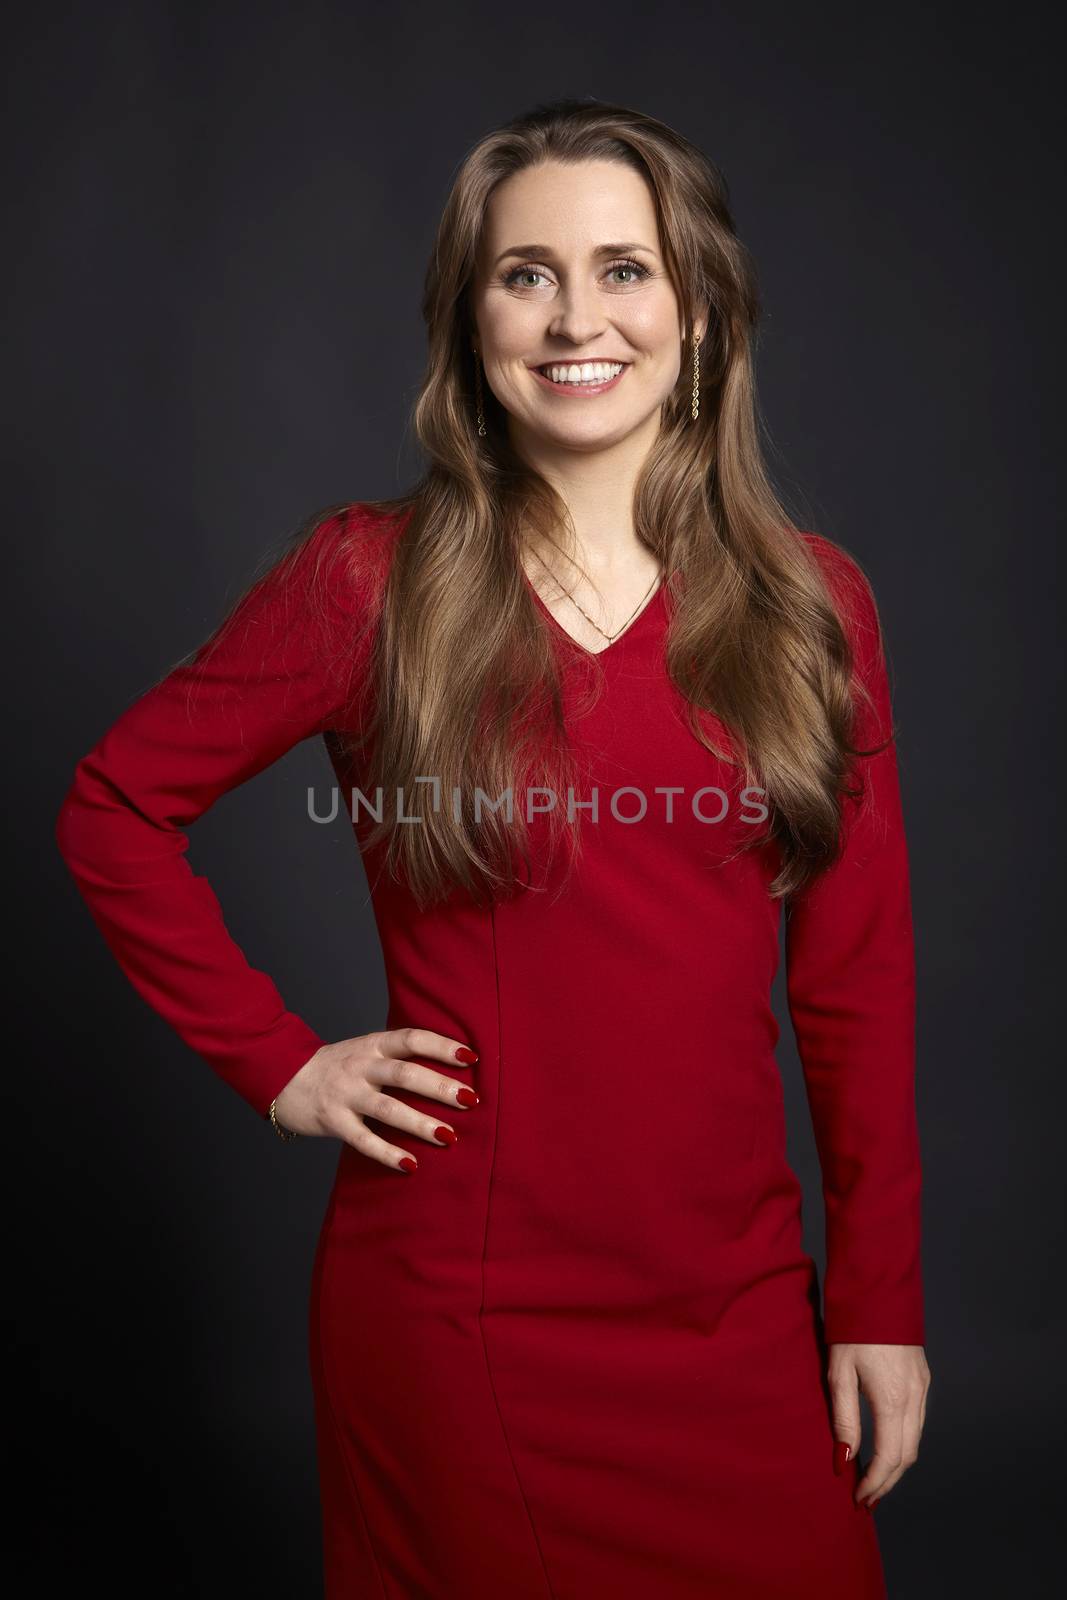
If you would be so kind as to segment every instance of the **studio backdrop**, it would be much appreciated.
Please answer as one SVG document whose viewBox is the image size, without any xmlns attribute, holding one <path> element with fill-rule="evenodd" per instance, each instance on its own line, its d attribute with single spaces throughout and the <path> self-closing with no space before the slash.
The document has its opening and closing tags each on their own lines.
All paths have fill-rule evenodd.
<svg viewBox="0 0 1067 1600">
<path fill-rule="evenodd" d="M 1027 5 L 1010 20 L 908 5 L 883 15 L 845 6 L 469 9 L 322 4 L 59 6 L 22 14 L 7 29 L 9 708 L 10 999 L 22 1021 L 8 1065 L 5 1121 L 16 1337 L 7 1382 L 18 1408 L 19 1594 L 60 1594 L 89 1581 L 119 1595 L 315 1597 L 323 1581 L 307 1324 L 312 1257 L 339 1154 L 334 1139 L 283 1141 L 133 991 L 89 916 L 56 847 L 56 817 L 76 764 L 131 702 L 203 641 L 311 516 L 404 491 L 424 467 L 410 414 L 427 359 L 420 300 L 437 217 L 460 160 L 489 127 L 560 95 L 635 107 L 674 126 L 718 164 L 760 279 L 759 398 L 773 485 L 797 524 L 841 543 L 872 578 L 888 645 L 915 914 L 926 1344 L 933 1380 L 920 1457 L 875 1516 L 893 1597 L 1053 1593 L 1054 1457 L 1064 1418 L 1053 1384 L 1063 1338 L 1055 932 L 1060 920 L 1057 588 L 1060 529 L 1054 492 L 1059 168 L 1047 13 Z M 383 1027 L 390 998 L 364 870 L 348 824 L 309 816 L 308 789 L 325 798 L 333 777 L 322 741 L 310 738 L 216 804 L 194 827 L 189 860 L 216 892 L 232 937 L 322 1037 L 336 1041 Z M 774 992 L 790 1161 L 804 1183 L 804 1244 L 825 1265 L 819 1167 L 780 971 Z M 655 1137 L 668 1140 L 688 1115 L 665 1073 L 654 1110 Z"/>
</svg>

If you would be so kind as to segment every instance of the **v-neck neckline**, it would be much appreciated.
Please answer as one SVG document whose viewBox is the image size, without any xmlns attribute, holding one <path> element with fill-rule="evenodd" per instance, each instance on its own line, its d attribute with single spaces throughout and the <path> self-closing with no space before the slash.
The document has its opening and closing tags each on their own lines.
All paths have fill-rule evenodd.
<svg viewBox="0 0 1067 1600">
<path fill-rule="evenodd" d="M 656 606 L 662 603 L 665 581 L 662 574 L 655 590 L 638 613 L 612 641 L 599 650 L 590 650 L 579 642 L 562 624 L 547 605 L 525 570 L 521 568 L 523 577 L 538 607 L 558 634 L 582 655 L 600 659 L 612 654 L 630 638 Z"/>
</svg>

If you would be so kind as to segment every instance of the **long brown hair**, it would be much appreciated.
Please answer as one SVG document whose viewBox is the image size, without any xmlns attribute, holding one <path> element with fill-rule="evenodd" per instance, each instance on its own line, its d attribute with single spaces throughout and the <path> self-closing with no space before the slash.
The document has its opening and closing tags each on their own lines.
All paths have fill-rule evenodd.
<svg viewBox="0 0 1067 1600">
<path fill-rule="evenodd" d="M 529 834 L 519 806 L 512 824 L 492 813 L 474 820 L 474 791 L 496 796 L 527 781 L 546 784 L 560 796 L 574 777 L 568 754 L 557 648 L 524 580 L 519 551 L 530 530 L 546 542 L 574 539 L 566 506 L 553 488 L 516 455 L 509 442 L 507 416 L 486 386 L 484 439 L 476 434 L 470 291 L 487 201 L 498 183 L 535 162 L 613 160 L 642 174 L 655 198 L 663 252 L 687 322 L 679 385 L 663 407 L 660 432 L 635 485 L 636 534 L 662 562 L 670 605 L 666 668 L 688 702 L 692 734 L 765 791 L 781 866 L 769 888 L 777 897 L 794 893 L 836 858 L 850 770 L 856 698 L 866 693 L 854 674 L 849 641 L 818 560 L 775 496 L 763 463 L 752 354 L 760 308 L 753 262 L 734 229 L 724 177 L 706 156 L 666 124 L 632 109 L 593 101 L 562 100 L 540 105 L 477 141 L 455 175 L 432 248 L 423 297 L 429 356 L 413 419 L 429 464 L 410 494 L 358 504 L 403 519 L 381 600 L 374 643 L 375 709 L 368 735 L 367 784 L 394 795 L 399 787 L 418 826 L 393 826 L 388 816 L 366 835 L 366 847 L 388 842 L 387 859 L 424 905 L 460 885 L 477 897 L 514 890 L 516 854 L 524 855 Z M 698 348 L 701 390 L 699 420 L 690 419 L 691 318 L 700 311 L 709 320 Z M 728 735 L 725 748 L 710 736 L 700 712 L 711 712 Z M 552 836 L 576 827 L 555 807 Z M 360 561 L 360 519 L 354 518 L 350 556 Z M 586 653 L 581 668 L 597 678 L 596 653 Z M 439 778 L 442 805 L 435 802 L 425 775 Z M 455 786 L 461 798 L 459 817 L 449 800 Z"/>
</svg>

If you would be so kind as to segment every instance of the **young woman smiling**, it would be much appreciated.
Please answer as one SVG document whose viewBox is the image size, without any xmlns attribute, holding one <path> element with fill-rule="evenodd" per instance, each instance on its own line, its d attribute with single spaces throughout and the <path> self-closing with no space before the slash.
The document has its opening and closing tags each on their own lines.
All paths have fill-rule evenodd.
<svg viewBox="0 0 1067 1600">
<path fill-rule="evenodd" d="M 871 1507 L 916 1459 L 930 1380 L 923 1347 L 919 1154 L 914 1091 L 914 962 L 908 870 L 886 665 L 874 597 L 857 561 L 829 539 L 794 527 L 770 488 L 758 447 L 752 352 L 759 307 L 754 273 L 713 163 L 664 123 L 624 107 L 566 100 L 541 106 L 481 139 L 460 167 L 440 220 L 424 291 L 429 358 L 414 417 L 429 465 L 407 496 L 330 508 L 241 600 L 210 640 L 133 704 L 78 765 L 57 826 L 63 855 L 130 981 L 279 1134 L 340 1140 L 338 1168 L 314 1263 L 311 1339 L 328 1596 L 484 1600 L 872 1600 L 886 1593 Z M 309 736 L 324 736 L 368 870 L 390 989 L 383 1031 L 330 1042 L 299 1017 L 231 939 L 208 883 L 188 869 L 184 829 L 220 797 Z M 801 1244 L 801 1189 L 788 1163 L 771 991 L 783 924 L 789 999 L 824 1177 L 827 1262 L 820 1306 L 816 1266 Z M 860 1394 L 873 1411 L 873 1454 L 860 1472 Z M 381 801 L 402 795 L 404 827 Z"/>
</svg>

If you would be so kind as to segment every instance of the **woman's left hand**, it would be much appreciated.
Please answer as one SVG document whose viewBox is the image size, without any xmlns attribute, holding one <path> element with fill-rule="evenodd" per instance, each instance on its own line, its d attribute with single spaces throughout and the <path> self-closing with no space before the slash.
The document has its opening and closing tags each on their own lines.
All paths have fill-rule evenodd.
<svg viewBox="0 0 1067 1600">
<path fill-rule="evenodd" d="M 834 1438 L 851 1446 L 851 1460 L 858 1456 L 861 1438 L 860 1393 L 867 1397 L 873 1420 L 873 1453 L 854 1498 L 872 1509 L 917 1459 L 931 1377 L 922 1345 L 840 1343 L 829 1345 L 828 1378 L 832 1402 Z"/>
</svg>

